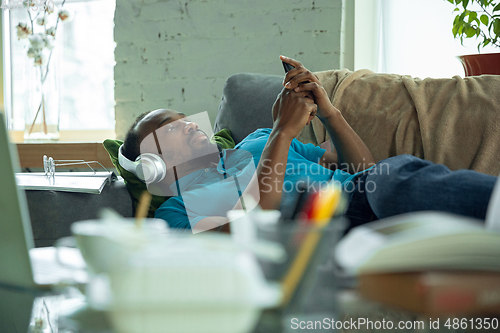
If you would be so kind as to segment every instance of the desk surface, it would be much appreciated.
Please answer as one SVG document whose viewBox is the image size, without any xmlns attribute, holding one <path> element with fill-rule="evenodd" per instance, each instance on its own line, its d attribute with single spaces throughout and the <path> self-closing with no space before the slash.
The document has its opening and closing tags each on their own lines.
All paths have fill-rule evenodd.
<svg viewBox="0 0 500 333">
<path fill-rule="evenodd" d="M 299 332 L 310 325 L 322 323 L 314 332 L 331 332 L 332 319 L 336 321 L 357 323 L 361 320 L 370 321 L 374 324 L 391 321 L 395 328 L 399 322 L 423 325 L 423 329 L 406 329 L 405 332 L 458 332 L 445 327 L 446 319 L 441 319 L 439 329 L 429 329 L 429 318 L 387 307 L 362 299 L 352 290 L 338 289 L 331 261 L 331 250 L 336 242 L 332 234 L 332 238 L 323 236 L 297 289 L 288 306 L 279 310 L 267 310 L 263 312 L 253 333 L 278 333 Z M 113 332 L 105 313 L 85 308 L 85 297 L 74 289 L 68 289 L 64 296 L 44 295 L 0 288 L 0 332 L 12 332 L 14 327 L 27 327 L 34 322 L 34 318 L 43 318 L 50 314 L 53 327 L 58 325 L 62 332 L 70 332 Z M 263 265 L 264 274 L 273 281 L 283 270 L 283 266 Z M 344 332 L 384 332 L 384 330 L 358 324 L 355 328 L 345 327 Z M 284 241 L 294 243 L 296 236 Z M 460 332 L 477 332 L 482 330 L 466 330 Z M 75 325 L 80 326 L 81 330 L 74 330 Z"/>
<path fill-rule="evenodd" d="M 331 318 L 335 315 L 335 287 L 332 272 L 328 264 L 331 259 L 331 248 L 335 245 L 346 219 L 340 218 L 333 222 L 322 232 L 317 246 L 288 305 L 284 309 L 264 311 L 254 332 L 288 332 L 286 323 L 295 317 L 317 319 L 319 315 Z M 310 229 L 298 224 L 286 224 L 274 229 L 277 233 L 267 230 L 263 236 L 258 232 L 259 237 L 270 240 L 267 236 L 283 244 L 289 256 L 286 262 L 273 264 L 260 261 L 265 277 L 273 281 L 281 280 L 299 252 Z M 43 315 L 44 310 L 40 311 L 39 299 L 45 297 L 42 295 L 17 293 L 10 291 L 5 291 L 4 297 L 0 297 L 0 301 L 6 310 L 10 303 L 16 302 L 16 298 L 24 300 L 22 306 L 16 307 L 16 313 L 12 312 L 0 319 L 0 326 L 3 321 L 15 322 L 21 319 L 27 326 L 26 319 L 33 309 L 33 317 L 37 313 Z M 84 327 L 92 324 L 96 319 L 88 320 L 88 318 L 103 318 L 103 313 L 85 310 L 87 311 L 78 311 L 73 315 Z M 55 317 L 67 313 L 67 309 L 62 308 L 56 304 L 53 309 L 48 311 Z M 60 304 L 75 301 L 79 298 L 74 295 L 64 296 L 66 301 Z M 102 327 L 104 333 L 108 330 L 110 326 Z M 0 332 L 10 332 L 0 327 Z M 100 322 L 107 322 L 104 320 L 96 320 Z"/>
<path fill-rule="evenodd" d="M 332 316 L 321 314 L 314 316 L 303 316 L 287 317 L 278 312 L 265 311 L 253 333 L 260 332 L 272 333 L 279 332 L 297 332 L 306 331 L 297 326 L 306 327 L 317 321 L 321 321 L 324 325 L 323 330 L 318 327 L 313 332 L 333 332 L 326 322 L 331 323 L 331 319 L 343 321 L 345 329 L 341 332 L 386 332 L 392 330 L 376 329 L 377 325 L 388 325 L 390 321 L 394 327 L 400 323 L 412 326 L 412 329 L 393 330 L 399 332 L 432 332 L 439 333 L 462 332 L 495 332 L 499 330 L 491 329 L 454 329 L 446 327 L 447 318 L 439 318 L 439 329 L 430 329 L 431 322 L 435 325 L 437 320 L 392 308 L 360 298 L 354 290 L 341 290 L 336 293 L 335 297 L 337 308 L 336 313 Z M 24 293 L 12 293 L 0 287 L 0 332 L 16 332 L 19 327 L 35 326 L 35 319 L 51 320 L 51 326 L 55 332 L 104 333 L 116 333 L 111 327 L 110 321 L 105 313 L 89 309 L 86 305 L 84 296 L 74 289 L 70 290 L 64 295 L 32 295 Z M 280 323 L 281 327 L 270 327 L 271 323 Z M 466 318 L 469 324 L 471 319 L 477 322 L 478 318 Z M 372 322 L 373 328 L 366 322 Z M 23 303 L 26 307 L 21 311 Z M 367 323 L 359 325 L 360 321 Z M 420 325 L 419 329 L 414 327 Z"/>
</svg>

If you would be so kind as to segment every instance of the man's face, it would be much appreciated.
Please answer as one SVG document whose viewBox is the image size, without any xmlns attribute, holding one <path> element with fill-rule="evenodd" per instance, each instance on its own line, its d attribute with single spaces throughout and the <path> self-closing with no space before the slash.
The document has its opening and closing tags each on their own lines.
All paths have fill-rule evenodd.
<svg viewBox="0 0 500 333">
<path fill-rule="evenodd" d="M 212 145 L 208 137 L 204 132 L 200 130 L 197 124 L 191 121 L 183 114 L 172 110 L 160 109 L 150 113 L 136 126 L 140 134 L 141 144 L 141 153 L 153 153 L 157 154 L 161 152 L 163 158 L 167 165 L 177 165 L 203 155 L 207 148 Z"/>
</svg>

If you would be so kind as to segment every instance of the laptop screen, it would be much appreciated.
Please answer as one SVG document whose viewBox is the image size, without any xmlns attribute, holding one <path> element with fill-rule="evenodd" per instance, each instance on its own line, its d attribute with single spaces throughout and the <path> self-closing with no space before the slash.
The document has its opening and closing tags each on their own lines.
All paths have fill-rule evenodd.
<svg viewBox="0 0 500 333">
<path fill-rule="evenodd" d="M 33 237 L 24 190 L 20 189 L 16 186 L 15 173 L 20 170 L 18 157 L 16 147 L 9 142 L 8 132 L 5 125 L 4 115 L 0 112 L 0 185 L 0 284 L 27 287 L 34 287 L 33 274 L 29 254 L 29 249 L 33 248 Z"/>
</svg>

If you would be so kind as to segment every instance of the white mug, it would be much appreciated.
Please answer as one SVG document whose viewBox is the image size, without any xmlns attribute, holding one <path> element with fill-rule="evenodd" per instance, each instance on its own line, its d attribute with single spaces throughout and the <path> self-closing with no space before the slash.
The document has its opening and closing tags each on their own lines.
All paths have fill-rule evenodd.
<svg viewBox="0 0 500 333">
<path fill-rule="evenodd" d="M 77 246 L 80 250 L 85 261 L 89 272 L 95 275 L 112 271 L 125 264 L 129 256 L 135 251 L 154 241 L 159 241 L 161 237 L 168 233 L 168 229 L 165 221 L 160 219 L 145 219 L 145 222 L 140 229 L 134 224 L 135 219 L 131 218 L 123 218 L 112 222 L 106 222 L 102 220 L 88 220 L 76 222 L 71 225 L 71 230 Z M 60 244 L 64 246 L 66 242 Z"/>
</svg>

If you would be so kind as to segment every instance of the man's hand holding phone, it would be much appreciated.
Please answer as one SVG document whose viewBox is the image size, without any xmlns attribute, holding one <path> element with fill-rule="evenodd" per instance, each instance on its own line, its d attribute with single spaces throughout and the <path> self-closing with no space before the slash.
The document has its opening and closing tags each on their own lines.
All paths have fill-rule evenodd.
<svg viewBox="0 0 500 333">
<path fill-rule="evenodd" d="M 286 69 L 292 67 L 286 74 L 283 83 L 285 89 L 294 91 L 298 93 L 301 92 L 310 92 L 315 102 L 318 106 L 317 115 L 321 118 L 326 119 L 336 112 L 339 112 L 331 103 L 329 98 L 324 88 L 320 82 L 317 76 L 308 70 L 298 61 L 285 56 L 280 56 L 286 71 Z"/>
<path fill-rule="evenodd" d="M 274 130 L 279 132 L 286 133 L 288 137 L 294 138 L 298 136 L 306 124 L 307 125 L 316 116 L 317 106 L 309 92 L 296 92 L 292 90 L 283 89 L 277 98 L 273 106 L 273 112 Z"/>
</svg>

